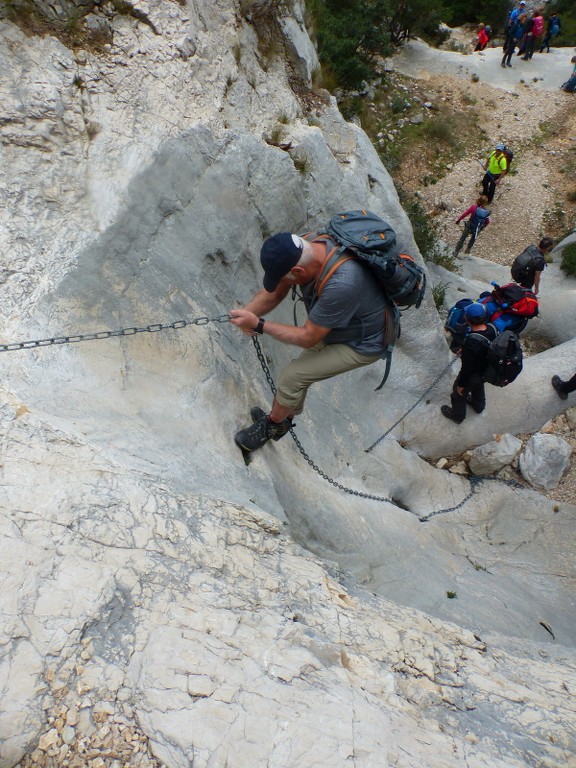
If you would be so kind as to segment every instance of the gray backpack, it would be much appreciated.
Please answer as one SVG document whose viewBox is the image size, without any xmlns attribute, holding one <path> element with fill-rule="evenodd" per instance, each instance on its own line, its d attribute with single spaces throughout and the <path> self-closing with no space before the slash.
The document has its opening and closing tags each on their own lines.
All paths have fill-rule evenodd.
<svg viewBox="0 0 576 768">
<path fill-rule="evenodd" d="M 514 281 L 518 282 L 528 275 L 533 271 L 536 265 L 536 260 L 541 254 L 536 245 L 530 245 L 520 254 L 513 261 L 511 268 L 511 275 Z"/>
<path fill-rule="evenodd" d="M 330 221 L 324 231 L 315 234 L 313 238 L 321 238 L 325 234 L 338 245 L 329 255 L 316 282 L 315 291 L 319 295 L 328 279 L 343 261 L 354 256 L 368 267 L 385 294 L 399 308 L 420 307 L 425 292 L 426 282 L 424 270 L 407 254 L 400 253 L 396 243 L 396 234 L 389 224 L 372 212 L 365 210 L 355 210 L 337 214 Z"/>
</svg>

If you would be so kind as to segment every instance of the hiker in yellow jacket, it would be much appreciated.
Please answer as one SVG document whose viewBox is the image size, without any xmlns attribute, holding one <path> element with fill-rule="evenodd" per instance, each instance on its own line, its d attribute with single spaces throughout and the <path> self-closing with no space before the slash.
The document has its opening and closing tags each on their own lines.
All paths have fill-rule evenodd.
<svg viewBox="0 0 576 768">
<path fill-rule="evenodd" d="M 484 167 L 485 173 L 482 182 L 483 193 L 488 199 L 488 203 L 492 203 L 496 188 L 508 171 L 508 162 L 504 152 L 505 148 L 504 144 L 498 143 L 489 157 Z"/>
</svg>

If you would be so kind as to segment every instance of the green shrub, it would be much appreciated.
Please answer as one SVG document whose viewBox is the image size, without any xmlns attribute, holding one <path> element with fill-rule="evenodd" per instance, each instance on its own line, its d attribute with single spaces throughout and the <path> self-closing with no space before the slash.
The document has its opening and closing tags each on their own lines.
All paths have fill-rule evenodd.
<svg viewBox="0 0 576 768">
<path fill-rule="evenodd" d="M 447 283 L 437 283 L 432 288 L 432 296 L 436 307 L 439 311 L 443 307 L 446 293 Z"/>
<path fill-rule="evenodd" d="M 576 243 L 572 243 L 563 248 L 561 262 L 561 269 L 569 276 L 576 276 Z"/>
<path fill-rule="evenodd" d="M 437 250 L 438 229 L 436 224 L 426 212 L 423 207 L 418 198 L 406 192 L 400 186 L 398 190 L 400 201 L 404 210 L 408 216 L 411 222 L 416 243 L 424 259 L 429 261 L 433 261 L 434 252 Z"/>
</svg>

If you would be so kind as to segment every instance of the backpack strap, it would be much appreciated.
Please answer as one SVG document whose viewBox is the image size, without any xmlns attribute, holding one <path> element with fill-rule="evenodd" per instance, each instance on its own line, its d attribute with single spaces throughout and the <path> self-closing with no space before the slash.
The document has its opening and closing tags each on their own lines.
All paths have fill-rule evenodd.
<svg viewBox="0 0 576 768">
<path fill-rule="evenodd" d="M 401 332 L 400 321 L 400 313 L 395 303 L 387 300 L 385 311 L 385 323 L 384 350 L 381 357 L 385 362 L 385 369 L 383 379 L 375 390 L 378 391 L 382 388 L 390 373 L 393 349 L 396 341 L 400 336 Z"/>
<path fill-rule="evenodd" d="M 314 290 L 316 297 L 320 296 L 326 284 L 338 268 L 345 262 L 354 258 L 354 256 L 343 256 L 343 252 L 346 250 L 346 246 L 335 246 L 328 251 L 321 269 L 314 284 Z M 319 237 L 314 240 L 326 240 Z"/>
</svg>

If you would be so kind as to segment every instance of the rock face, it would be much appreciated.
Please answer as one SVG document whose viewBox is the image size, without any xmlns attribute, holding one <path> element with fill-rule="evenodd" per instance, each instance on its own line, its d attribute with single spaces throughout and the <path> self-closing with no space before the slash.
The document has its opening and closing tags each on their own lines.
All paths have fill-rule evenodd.
<svg viewBox="0 0 576 768">
<path fill-rule="evenodd" d="M 438 407 L 454 373 L 434 302 L 406 315 L 387 388 L 373 392 L 383 373 L 378 365 L 317 386 L 296 429 L 303 451 L 288 438 L 263 450 L 247 470 L 230 438 L 256 402 L 266 405 L 271 394 L 250 340 L 223 321 L 230 307 L 247 301 L 260 284 L 259 251 L 262 238 L 278 230 L 302 231 L 323 225 L 337 209 L 367 207 L 386 216 L 407 248 L 416 253 L 411 227 L 381 160 L 360 128 L 343 120 L 332 100 L 309 87 L 315 59 L 299 5 L 278 15 L 278 4 L 192 1 L 186 6 L 152 0 L 121 14 L 104 4 L 91 14 L 113 31 L 109 49 L 72 51 L 54 37 L 28 37 L 11 22 L 0 22 L 0 65 L 5 78 L 0 125 L 3 148 L 0 219 L 3 293 L 0 330 L 2 343 L 128 329 L 124 334 L 100 334 L 96 340 L 4 352 L 0 369 L 1 523 L 0 668 L 0 765 L 123 766 L 343 766 L 482 766 L 569 765 L 574 756 L 574 508 L 494 481 L 472 486 L 421 459 L 485 442 L 511 422 L 507 406 L 519 395 L 506 392 L 486 417 L 458 431 L 443 421 Z M 554 393 L 534 386 L 576 343 L 569 340 L 527 364 L 525 409 L 514 424 L 543 423 L 562 407 Z M 263 338 L 263 357 L 274 378 L 294 351 Z M 437 379 L 429 401 L 398 420 Z M 274 317 L 292 323 L 292 306 L 283 306 Z"/>
</svg>

